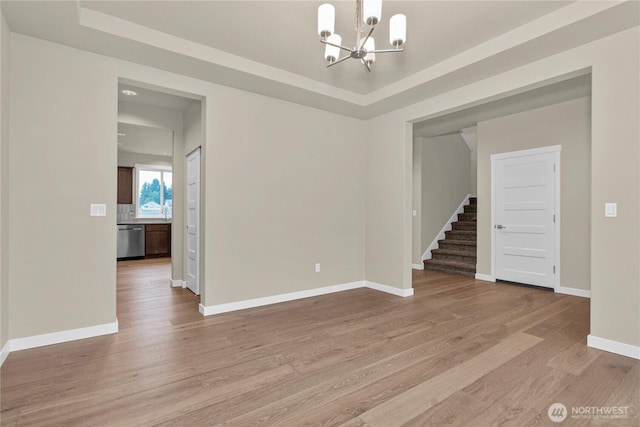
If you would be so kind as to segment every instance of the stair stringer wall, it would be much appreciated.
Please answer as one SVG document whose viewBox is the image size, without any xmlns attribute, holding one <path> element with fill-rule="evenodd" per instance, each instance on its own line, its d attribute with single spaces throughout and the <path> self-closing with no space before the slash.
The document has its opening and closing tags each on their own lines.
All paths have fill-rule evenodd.
<svg viewBox="0 0 640 427">
<path fill-rule="evenodd" d="M 431 253 L 433 250 L 438 248 L 438 241 L 445 239 L 445 232 L 452 230 L 452 223 L 458 221 L 458 214 L 464 213 L 464 206 L 468 204 L 471 197 L 475 197 L 468 193 L 467 195 L 460 204 L 445 224 L 439 233 L 434 239 L 424 252 L 422 256 L 423 261 L 433 258 Z"/>
</svg>

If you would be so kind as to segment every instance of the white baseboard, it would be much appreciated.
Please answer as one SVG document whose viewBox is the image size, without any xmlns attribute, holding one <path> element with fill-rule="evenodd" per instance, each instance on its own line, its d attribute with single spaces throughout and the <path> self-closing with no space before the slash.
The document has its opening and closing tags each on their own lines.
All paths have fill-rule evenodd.
<svg viewBox="0 0 640 427">
<path fill-rule="evenodd" d="M 420 270 L 424 270 L 424 264 L 412 264 L 412 269 Z"/>
<path fill-rule="evenodd" d="M 472 194 L 468 194 L 455 211 L 444 226 L 439 233 L 431 243 L 422 256 L 422 260 L 428 260 L 432 258 L 431 252 L 438 247 L 438 241 L 446 238 L 445 232 L 451 230 L 451 223 L 457 221 L 457 215 L 464 212 L 464 206 L 469 203 L 469 200 Z"/>
<path fill-rule="evenodd" d="M 615 341 L 594 336 L 589 334 L 587 338 L 587 346 L 632 358 L 640 360 L 640 346 L 636 346 Z"/>
<path fill-rule="evenodd" d="M 591 291 L 587 290 L 580 289 L 560 286 L 555 289 L 555 292 L 562 294 L 570 295 L 575 296 L 587 298 L 591 298 Z"/>
<path fill-rule="evenodd" d="M 178 279 L 170 279 L 170 286 L 173 287 L 177 287 L 186 288 L 186 281 Z"/>
<path fill-rule="evenodd" d="M 271 296 L 229 303 L 221 304 L 210 306 L 199 305 L 199 312 L 205 316 L 252 308 L 300 299 L 353 289 L 364 287 L 364 282 L 360 281 L 325 287 Z"/>
<path fill-rule="evenodd" d="M 490 275 L 489 275 L 478 273 L 475 274 L 475 279 L 485 281 L 492 282 L 496 282 L 496 278 L 494 276 Z"/>
<path fill-rule="evenodd" d="M 8 340 L 2 348 L 0 352 L 0 366 L 2 366 L 2 365 L 7 358 L 10 352 L 10 340 Z"/>
<path fill-rule="evenodd" d="M 118 333 L 118 322 L 116 318 L 115 322 L 88 327 L 56 332 L 33 336 L 13 339 L 9 340 L 9 348 L 11 352 L 32 348 L 55 344 L 72 341 L 104 335 Z"/>
<path fill-rule="evenodd" d="M 369 281 L 365 281 L 365 286 L 372 289 L 392 294 L 398 296 L 402 297 L 406 297 L 413 296 L 414 292 L 413 288 L 406 289 L 402 289 Z"/>
<path fill-rule="evenodd" d="M 251 308 L 274 304 L 333 293 L 338 292 L 365 287 L 399 296 L 406 297 L 413 295 L 413 289 L 402 289 L 367 281 L 354 282 L 295 292 L 229 303 L 207 306 L 199 303 L 199 311 L 203 316 L 207 316 Z"/>
</svg>

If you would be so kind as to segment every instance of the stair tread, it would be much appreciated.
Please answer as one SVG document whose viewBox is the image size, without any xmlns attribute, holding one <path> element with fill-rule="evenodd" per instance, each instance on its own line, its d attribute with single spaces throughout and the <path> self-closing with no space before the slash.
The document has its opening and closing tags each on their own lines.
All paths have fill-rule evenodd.
<svg viewBox="0 0 640 427">
<path fill-rule="evenodd" d="M 445 234 L 448 233 L 461 235 L 465 234 L 472 235 L 476 235 L 477 233 L 477 231 L 473 230 L 448 230 L 450 231 L 446 231 Z"/>
<path fill-rule="evenodd" d="M 453 261 L 454 260 L 436 260 L 433 259 L 424 261 L 425 266 L 434 265 L 453 268 L 457 268 L 463 270 L 471 270 L 475 271 L 475 263 L 469 263 L 457 260 Z"/>
<path fill-rule="evenodd" d="M 475 248 L 472 250 L 446 249 L 448 248 L 440 248 L 432 250 L 432 254 L 435 253 L 446 255 L 450 255 L 469 256 L 476 257 L 476 252 Z"/>
<path fill-rule="evenodd" d="M 457 240 L 452 240 L 444 239 L 437 242 L 440 244 L 444 243 L 448 244 L 463 245 L 467 245 L 472 246 L 470 245 L 476 246 L 478 241 L 474 240 L 465 240 L 461 239 Z"/>
</svg>

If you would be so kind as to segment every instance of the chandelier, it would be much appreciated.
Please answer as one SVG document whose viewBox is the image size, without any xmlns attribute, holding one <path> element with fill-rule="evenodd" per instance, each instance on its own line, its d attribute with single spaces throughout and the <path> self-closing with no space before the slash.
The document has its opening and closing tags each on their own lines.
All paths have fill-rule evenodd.
<svg viewBox="0 0 640 427">
<path fill-rule="evenodd" d="M 377 53 L 391 53 L 404 51 L 400 47 L 406 42 L 406 16 L 402 14 L 393 15 L 389 22 L 389 39 L 393 49 L 375 50 L 375 39 L 371 36 L 377 24 L 381 18 L 382 0 L 356 0 L 355 25 L 356 39 L 354 47 L 349 48 L 342 45 L 342 38 L 334 32 L 335 24 L 335 7 L 330 4 L 322 4 L 318 9 L 318 33 L 321 38 L 321 42 L 326 45 L 324 56 L 329 63 L 327 67 L 333 66 L 350 58 L 358 59 L 370 72 Z M 347 51 L 346 56 L 339 58 L 340 50 Z"/>
</svg>

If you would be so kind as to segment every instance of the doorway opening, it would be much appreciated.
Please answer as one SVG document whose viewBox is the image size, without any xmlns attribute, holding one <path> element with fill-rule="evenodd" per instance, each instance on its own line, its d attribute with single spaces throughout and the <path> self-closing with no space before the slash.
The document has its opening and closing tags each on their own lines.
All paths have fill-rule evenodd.
<svg viewBox="0 0 640 427">
<path fill-rule="evenodd" d="M 477 260 L 475 277 L 482 280 L 496 281 L 495 273 L 491 269 L 494 256 L 490 243 L 492 234 L 491 211 L 491 178 L 490 155 L 562 144 L 563 155 L 562 210 L 567 206 L 577 219 L 563 223 L 561 258 L 563 263 L 562 282 L 555 290 L 565 293 L 570 291 L 563 282 L 568 282 L 580 291 L 588 292 L 590 277 L 588 269 L 581 268 L 590 261 L 590 166 L 591 74 L 585 74 L 517 94 L 413 123 L 413 200 L 412 264 L 415 269 L 423 265 L 425 250 L 429 248 L 429 242 L 437 241 L 437 232 L 446 224 L 428 224 L 434 215 L 426 215 L 424 205 L 433 207 L 434 199 L 425 186 L 416 189 L 416 183 L 425 172 L 424 152 L 424 139 L 460 139 L 456 134 L 472 135 L 469 147 L 473 161 L 469 162 L 473 180 L 470 184 L 477 194 Z M 438 159 L 436 164 L 440 166 L 451 163 L 450 159 Z M 434 236 L 424 237 L 424 230 L 433 229 Z M 455 208 L 455 203 L 448 213 L 443 213 L 443 218 L 449 218 Z M 555 264 L 558 277 L 561 266 L 559 261 Z"/>
<path fill-rule="evenodd" d="M 187 257 L 185 224 L 187 211 L 186 198 L 186 153 L 204 145 L 203 98 L 199 96 L 128 80 L 121 79 L 118 84 L 118 201 L 117 210 L 118 246 L 125 246 L 124 233 L 119 229 L 127 227 L 136 229 L 139 249 L 123 257 L 118 253 L 118 286 L 125 282 L 121 270 L 126 269 L 144 273 L 137 280 L 152 280 L 155 286 L 179 288 L 199 298 L 200 292 L 199 286 L 187 286 L 187 276 L 185 268 Z"/>
</svg>

